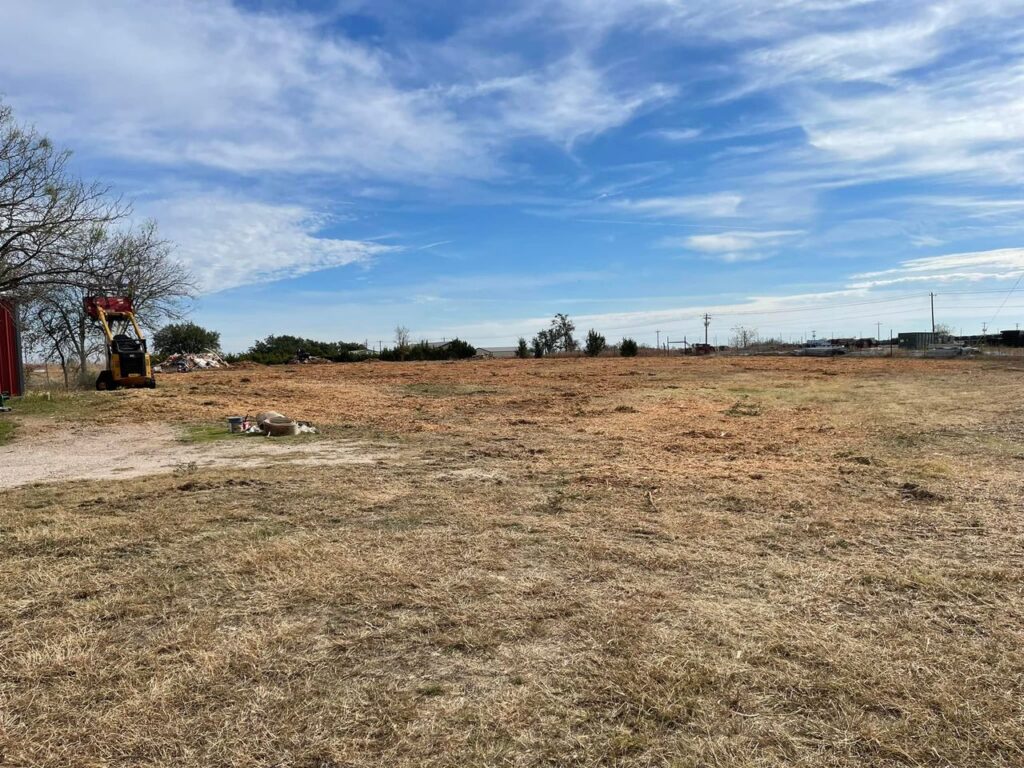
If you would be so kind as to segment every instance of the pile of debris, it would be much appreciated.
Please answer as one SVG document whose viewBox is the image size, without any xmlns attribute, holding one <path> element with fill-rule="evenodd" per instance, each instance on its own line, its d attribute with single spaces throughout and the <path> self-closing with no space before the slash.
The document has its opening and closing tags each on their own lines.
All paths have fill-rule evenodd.
<svg viewBox="0 0 1024 768">
<path fill-rule="evenodd" d="M 329 359 L 311 355 L 297 355 L 289 360 L 288 364 L 292 365 L 299 364 L 329 364 L 333 362 Z"/>
<path fill-rule="evenodd" d="M 176 353 L 169 356 L 158 365 L 153 367 L 155 371 L 165 373 L 179 372 L 183 373 L 198 370 L 231 367 L 217 352 L 208 351 L 203 353 L 195 354 Z"/>
<path fill-rule="evenodd" d="M 292 436 L 302 434 L 318 434 L 318 430 L 307 422 L 294 420 L 278 412 L 270 411 L 259 414 L 253 422 L 247 417 L 228 417 L 229 431 L 253 434 L 262 434 L 269 437 L 274 436 Z"/>
</svg>

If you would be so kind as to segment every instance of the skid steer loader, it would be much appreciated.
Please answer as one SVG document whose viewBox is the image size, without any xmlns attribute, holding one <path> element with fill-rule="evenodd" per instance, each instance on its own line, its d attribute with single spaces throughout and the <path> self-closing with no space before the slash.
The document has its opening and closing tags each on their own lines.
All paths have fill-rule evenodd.
<svg viewBox="0 0 1024 768">
<path fill-rule="evenodd" d="M 85 298 L 85 308 L 87 315 L 99 325 L 105 337 L 106 368 L 100 372 L 96 382 L 96 390 L 112 390 L 121 387 L 142 387 L 155 388 L 156 384 L 145 338 L 137 322 L 130 297 L 109 297 L 95 296 Z"/>
</svg>

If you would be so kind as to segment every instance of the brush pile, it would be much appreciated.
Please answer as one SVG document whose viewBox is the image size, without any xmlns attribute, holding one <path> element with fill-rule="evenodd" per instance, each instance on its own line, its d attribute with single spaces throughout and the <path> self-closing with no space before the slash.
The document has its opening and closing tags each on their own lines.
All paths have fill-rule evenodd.
<svg viewBox="0 0 1024 768">
<path fill-rule="evenodd" d="M 178 372 L 183 373 L 206 369 L 225 368 L 231 367 L 218 353 L 209 351 L 204 353 L 194 354 L 176 353 L 169 356 L 153 369 L 162 373 L 169 373 Z"/>
</svg>

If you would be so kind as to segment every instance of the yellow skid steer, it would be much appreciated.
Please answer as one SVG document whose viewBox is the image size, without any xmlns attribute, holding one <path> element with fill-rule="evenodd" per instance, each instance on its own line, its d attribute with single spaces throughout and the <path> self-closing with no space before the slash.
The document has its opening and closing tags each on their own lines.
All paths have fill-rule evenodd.
<svg viewBox="0 0 1024 768">
<path fill-rule="evenodd" d="M 137 322 L 130 297 L 103 297 L 95 296 L 85 298 L 85 309 L 88 316 L 98 323 L 105 336 L 106 368 L 100 372 L 96 382 L 96 390 L 110 390 L 122 387 L 142 387 L 155 388 L 156 382 L 152 372 L 151 359 L 148 353 L 146 340 Z"/>
</svg>

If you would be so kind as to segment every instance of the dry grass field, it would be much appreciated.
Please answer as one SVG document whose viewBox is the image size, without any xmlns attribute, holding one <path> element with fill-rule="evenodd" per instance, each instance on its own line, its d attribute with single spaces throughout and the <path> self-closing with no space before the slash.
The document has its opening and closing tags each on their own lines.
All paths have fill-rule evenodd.
<svg viewBox="0 0 1024 768">
<path fill-rule="evenodd" d="M 157 475 L 70 482 L 26 485 L 0 492 L 0 765 L 24 766 L 210 766 L 324 768 L 343 766 L 711 766 L 1024 766 L 1024 416 L 1019 362 L 769 358 L 685 359 L 644 358 L 250 368 L 161 377 L 160 388 L 27 402 L 7 451 L 29 451 L 38 431 L 91 423 L 116 438 L 126 426 L 173 424 L 184 440 L 259 441 L 260 437 L 215 438 L 224 417 L 272 408 L 323 427 L 323 435 L 290 439 L 366 452 L 362 463 L 290 462 L 278 452 L 257 467 L 183 465 Z"/>
</svg>

